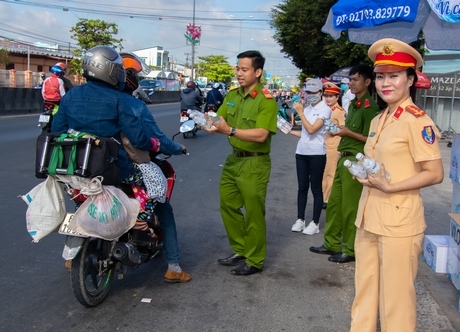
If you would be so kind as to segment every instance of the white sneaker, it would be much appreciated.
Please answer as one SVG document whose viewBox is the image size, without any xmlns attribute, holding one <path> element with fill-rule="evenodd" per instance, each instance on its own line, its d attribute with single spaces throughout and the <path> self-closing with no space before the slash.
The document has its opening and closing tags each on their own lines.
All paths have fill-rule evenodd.
<svg viewBox="0 0 460 332">
<path fill-rule="evenodd" d="M 319 233 L 319 223 L 318 225 L 313 221 L 312 220 L 306 228 L 305 227 L 302 233 L 308 235 L 313 235 Z"/>
<path fill-rule="evenodd" d="M 305 228 L 305 221 L 300 219 L 298 219 L 293 226 L 292 225 L 291 231 L 296 232 L 302 232 Z"/>
</svg>

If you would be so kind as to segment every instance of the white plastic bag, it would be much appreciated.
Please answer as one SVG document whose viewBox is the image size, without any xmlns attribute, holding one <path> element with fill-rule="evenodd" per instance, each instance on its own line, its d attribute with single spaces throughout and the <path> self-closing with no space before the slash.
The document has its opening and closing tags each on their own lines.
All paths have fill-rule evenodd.
<svg viewBox="0 0 460 332">
<path fill-rule="evenodd" d="M 137 200 L 129 198 L 123 191 L 113 186 L 102 186 L 102 192 L 95 195 L 91 195 L 78 209 L 68 227 L 73 230 L 84 235 L 95 237 L 111 241 L 119 237 L 133 227 L 135 223 L 140 210 L 140 206 Z"/>
<path fill-rule="evenodd" d="M 62 222 L 66 215 L 66 210 L 62 186 L 60 185 L 53 176 L 48 176 L 46 180 L 35 187 L 27 194 L 21 197 L 29 204 L 26 214 L 27 229 L 33 240 L 33 242 L 37 242 L 41 239 L 55 230 Z"/>
</svg>

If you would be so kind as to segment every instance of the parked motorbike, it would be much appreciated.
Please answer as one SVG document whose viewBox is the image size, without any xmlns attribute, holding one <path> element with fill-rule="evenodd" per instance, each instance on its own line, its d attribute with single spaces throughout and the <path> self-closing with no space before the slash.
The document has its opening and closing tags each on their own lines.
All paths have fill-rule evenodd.
<svg viewBox="0 0 460 332">
<path fill-rule="evenodd" d="M 293 111 L 289 105 L 285 102 L 283 101 L 281 105 L 281 107 L 278 111 L 278 115 L 280 116 L 290 123 L 291 123 L 291 119 L 290 114 L 287 113 L 287 110 L 292 110 L 289 112 L 293 112 Z M 295 112 L 294 119 L 294 127 L 301 127 L 302 125 L 302 123 L 300 117 L 297 112 Z"/>
<path fill-rule="evenodd" d="M 41 133 L 47 133 L 51 132 L 51 126 L 53 115 L 57 113 L 59 107 L 60 106 L 52 102 L 46 101 L 44 101 L 44 105 L 43 112 L 39 117 L 38 125 L 41 129 Z"/>
<path fill-rule="evenodd" d="M 163 247 L 160 226 L 157 220 L 149 224 L 156 236 L 147 241 L 138 235 L 138 231 L 132 229 L 125 233 L 117 240 L 109 241 L 94 237 L 86 237 L 71 230 L 68 226 L 74 214 L 68 214 L 58 230 L 60 234 L 66 235 L 66 239 L 64 252 L 67 258 L 72 260 L 70 272 L 71 287 L 75 297 L 81 304 L 87 307 L 92 307 L 97 305 L 105 299 L 110 289 L 115 273 L 117 273 L 119 280 L 124 278 L 128 267 L 135 268 L 148 262 L 159 254 Z M 166 160 L 169 156 L 161 158 L 157 155 L 151 155 L 152 160 L 160 167 L 167 180 L 168 187 L 165 199 L 170 200 L 174 186 L 176 177 L 175 172 L 171 164 Z M 70 188 L 67 193 L 78 203 L 83 203 L 87 198 L 79 194 L 78 190 Z M 179 133 L 175 134 L 173 138 L 179 134 L 190 130 L 195 124 L 190 119 L 181 125 Z M 132 192 L 130 186 L 120 187 L 132 198 Z M 187 154 L 186 149 L 182 153 Z"/>
</svg>

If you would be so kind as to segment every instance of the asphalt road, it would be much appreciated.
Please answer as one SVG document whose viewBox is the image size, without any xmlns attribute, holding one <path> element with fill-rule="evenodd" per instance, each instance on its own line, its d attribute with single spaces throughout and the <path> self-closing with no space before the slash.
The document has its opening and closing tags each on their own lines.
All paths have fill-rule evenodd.
<svg viewBox="0 0 460 332">
<path fill-rule="evenodd" d="M 186 145 L 191 155 L 170 158 L 177 174 L 177 180 L 172 199 L 178 229 L 183 269 L 192 274 L 192 281 L 185 284 L 168 284 L 162 280 L 167 266 L 162 255 L 138 269 L 131 269 L 123 281 L 115 280 L 105 302 L 94 308 L 88 309 L 80 305 L 74 298 L 70 287 L 69 276 L 61 256 L 65 237 L 54 233 L 34 245 L 26 230 L 25 219 L 26 206 L 18 196 L 26 193 L 41 181 L 34 177 L 35 143 L 38 132 L 36 125 L 37 116 L 0 117 L 0 291 L 2 302 L 0 313 L 0 330 L 5 331 L 290 331 L 348 331 L 350 322 L 350 309 L 353 298 L 354 263 L 341 265 L 328 262 L 326 256 L 311 254 L 307 248 L 323 243 L 324 212 L 321 218 L 321 232 L 313 237 L 289 232 L 296 217 L 295 137 L 279 133 L 273 138 L 272 153 L 272 170 L 267 201 L 267 221 L 268 243 L 266 264 L 263 273 L 247 277 L 230 276 L 230 268 L 217 265 L 216 259 L 231 254 L 219 213 L 218 184 L 223 164 L 230 149 L 225 136 L 208 134 L 200 130 L 196 138 L 183 139 L 180 135 L 176 140 Z M 457 312 L 458 294 L 444 275 L 435 275 L 421 259 L 417 283 L 418 301 L 418 331 L 460 331 L 460 320 Z M 423 190 L 428 226 L 427 234 L 448 234 L 451 187 L 448 172 L 450 150 L 442 143 L 442 150 L 447 172 L 444 184 Z M 178 131 L 178 104 L 150 106 L 159 125 L 167 135 L 171 136 Z M 312 213 L 311 195 L 307 209 L 307 216 Z M 152 298 L 150 303 L 140 302 L 144 298 Z M 74 207 L 68 203 L 69 212 Z"/>
</svg>

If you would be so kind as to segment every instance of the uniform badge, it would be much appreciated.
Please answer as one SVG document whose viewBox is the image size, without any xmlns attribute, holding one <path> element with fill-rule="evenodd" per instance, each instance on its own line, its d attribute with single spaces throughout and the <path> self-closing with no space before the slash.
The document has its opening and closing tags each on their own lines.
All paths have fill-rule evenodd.
<svg viewBox="0 0 460 332">
<path fill-rule="evenodd" d="M 355 105 L 356 105 L 357 108 L 360 108 L 362 104 L 362 101 L 360 100 L 358 100 Z"/>
<path fill-rule="evenodd" d="M 366 109 L 371 107 L 371 105 L 369 99 L 366 99 L 364 102 L 364 106 Z"/>
<path fill-rule="evenodd" d="M 251 92 L 251 97 L 254 98 L 257 96 L 258 92 L 257 90 L 253 90 L 252 94 Z"/>
<path fill-rule="evenodd" d="M 234 107 L 235 106 L 233 102 L 228 101 L 226 105 L 232 107 Z"/>
<path fill-rule="evenodd" d="M 369 132 L 369 137 L 374 137 L 375 136 L 375 132 L 371 132 L 370 134 Z"/>
<path fill-rule="evenodd" d="M 432 126 L 425 126 L 421 132 L 423 140 L 427 143 L 429 144 L 433 144 L 435 141 L 435 134 L 433 130 Z"/>
</svg>

